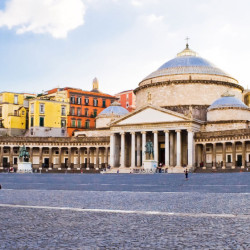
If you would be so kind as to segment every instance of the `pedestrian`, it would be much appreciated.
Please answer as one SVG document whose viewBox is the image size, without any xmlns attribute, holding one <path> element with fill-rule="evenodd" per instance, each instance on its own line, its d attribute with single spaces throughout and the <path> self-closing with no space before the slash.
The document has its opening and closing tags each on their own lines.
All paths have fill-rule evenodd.
<svg viewBox="0 0 250 250">
<path fill-rule="evenodd" d="M 2 187 L 0 183 L 0 185 L 0 190 Z"/>
<path fill-rule="evenodd" d="M 184 172 L 186 180 L 188 180 L 188 171 L 187 168 Z"/>
</svg>

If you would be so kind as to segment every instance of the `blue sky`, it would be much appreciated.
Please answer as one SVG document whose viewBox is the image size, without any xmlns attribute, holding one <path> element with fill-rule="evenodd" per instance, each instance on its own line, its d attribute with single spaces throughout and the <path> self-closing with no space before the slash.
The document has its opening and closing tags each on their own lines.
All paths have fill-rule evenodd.
<svg viewBox="0 0 250 250">
<path fill-rule="evenodd" d="M 190 36 L 190 47 L 204 57 L 234 77 L 245 87 L 250 86 L 249 74 L 250 42 L 250 34 L 249 30 L 250 22 L 250 0 L 240 0 L 236 1 L 226 0 L 129 0 L 0 0 L 0 83 L 1 91 L 10 91 L 38 93 L 58 86 L 63 87 L 68 86 L 91 90 L 93 77 L 98 78 L 101 91 L 112 94 L 125 90 L 136 88 L 141 80 L 173 57 L 185 47 L 185 37 Z"/>
</svg>

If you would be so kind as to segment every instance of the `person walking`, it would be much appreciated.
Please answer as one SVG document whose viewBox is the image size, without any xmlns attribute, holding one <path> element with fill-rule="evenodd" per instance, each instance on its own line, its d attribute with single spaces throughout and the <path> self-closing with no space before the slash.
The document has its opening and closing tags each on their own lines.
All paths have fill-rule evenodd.
<svg viewBox="0 0 250 250">
<path fill-rule="evenodd" d="M 188 171 L 187 168 L 184 172 L 186 180 L 188 180 Z"/>
</svg>

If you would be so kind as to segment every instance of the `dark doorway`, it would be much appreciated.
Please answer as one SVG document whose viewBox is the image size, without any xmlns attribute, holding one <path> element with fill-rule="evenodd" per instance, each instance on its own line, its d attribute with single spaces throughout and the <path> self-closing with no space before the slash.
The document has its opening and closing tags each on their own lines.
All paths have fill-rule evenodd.
<svg viewBox="0 0 250 250">
<path fill-rule="evenodd" d="M 44 168 L 49 168 L 49 158 L 44 158 Z"/>
<path fill-rule="evenodd" d="M 4 168 L 8 168 L 9 166 L 8 158 L 7 157 L 3 157 L 3 166 Z"/>
<path fill-rule="evenodd" d="M 68 158 L 65 158 L 64 165 L 65 163 L 65 168 L 68 168 Z"/>
<path fill-rule="evenodd" d="M 237 166 L 240 167 L 242 166 L 242 155 L 237 155 Z"/>
<path fill-rule="evenodd" d="M 87 168 L 87 158 L 85 158 L 84 161 L 84 168 Z"/>
</svg>

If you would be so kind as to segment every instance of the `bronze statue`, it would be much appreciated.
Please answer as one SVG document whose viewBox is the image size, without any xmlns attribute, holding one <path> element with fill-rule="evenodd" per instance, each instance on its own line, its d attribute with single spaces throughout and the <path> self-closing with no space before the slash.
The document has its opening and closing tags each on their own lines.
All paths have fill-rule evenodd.
<svg viewBox="0 0 250 250">
<path fill-rule="evenodd" d="M 154 152 L 153 143 L 149 140 L 146 144 L 146 146 L 145 144 L 146 149 L 145 153 L 147 154 L 149 159 L 153 159 L 154 157 Z"/>
<path fill-rule="evenodd" d="M 21 162 L 28 162 L 30 157 L 29 153 L 24 145 L 20 148 L 19 153 L 19 158 Z"/>
</svg>

